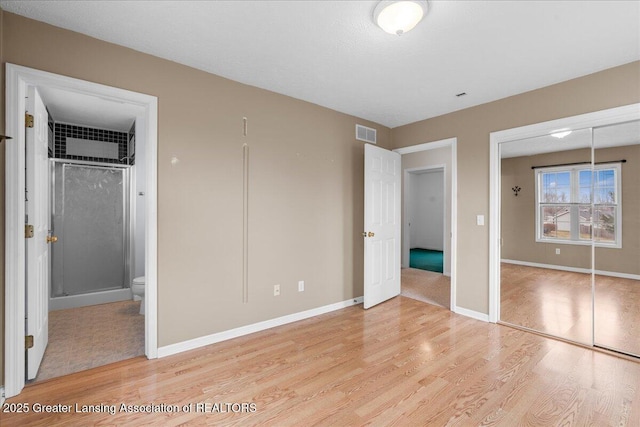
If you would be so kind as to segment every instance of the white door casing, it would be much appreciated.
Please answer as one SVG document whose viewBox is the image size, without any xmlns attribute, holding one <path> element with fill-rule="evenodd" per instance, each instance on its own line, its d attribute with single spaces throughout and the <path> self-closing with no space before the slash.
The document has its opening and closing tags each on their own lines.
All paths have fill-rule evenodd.
<svg viewBox="0 0 640 427">
<path fill-rule="evenodd" d="M 401 242 L 401 155 L 397 153 L 374 146 L 370 144 L 365 144 L 365 152 L 364 235 L 364 309 L 369 308 L 400 294 L 401 286 L 400 246 Z"/>
<path fill-rule="evenodd" d="M 145 145 L 145 172 L 146 182 L 145 205 L 145 299 L 146 303 L 145 326 L 145 354 L 150 358 L 158 358 L 157 295 L 157 187 L 158 102 L 156 97 L 7 63 L 5 67 L 6 96 L 5 121 L 5 133 L 13 138 L 10 144 L 5 144 L 5 285 L 5 307 L 4 390 L 6 398 L 18 395 L 24 387 L 26 374 L 25 351 L 26 282 L 25 277 L 26 266 L 24 229 L 25 219 L 25 135 L 24 120 L 28 87 L 51 87 L 100 97 L 117 102 L 140 106 L 141 110 L 136 116 L 136 140 Z"/>
<path fill-rule="evenodd" d="M 450 308 L 453 312 L 469 315 L 469 312 L 457 306 L 456 302 L 457 262 L 457 137 L 435 141 L 394 149 L 393 151 L 402 155 L 420 152 L 427 152 L 442 148 L 446 148 L 450 150 L 451 159 L 450 188 L 450 192 L 445 192 L 447 198 L 450 198 L 450 203 L 451 211 L 449 219 L 450 231 L 449 249 L 450 259 Z M 406 233 L 408 228 L 405 223 L 405 228 L 402 233 Z M 408 255 L 408 245 L 405 247 Z M 406 204 L 407 198 L 402 202 Z M 445 234 L 445 242 L 447 242 L 447 237 Z M 409 262 L 407 258 L 407 267 Z"/>
<path fill-rule="evenodd" d="M 26 334 L 33 337 L 33 347 L 27 350 L 27 379 L 35 379 L 48 342 L 48 297 L 50 276 L 48 239 L 49 229 L 49 186 L 48 153 L 48 113 L 35 87 L 31 86 L 28 89 L 27 103 L 27 113 L 33 116 L 33 128 L 26 128 L 26 202 L 25 206 L 28 224 L 33 226 L 33 237 L 26 240 L 26 249 L 27 271 L 26 277 L 27 285 L 26 293 L 27 297 Z"/>
</svg>

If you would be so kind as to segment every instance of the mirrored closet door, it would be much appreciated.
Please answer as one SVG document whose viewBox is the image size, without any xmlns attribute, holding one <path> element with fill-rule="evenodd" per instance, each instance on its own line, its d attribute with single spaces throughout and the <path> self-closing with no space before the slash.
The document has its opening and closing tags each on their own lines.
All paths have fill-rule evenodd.
<svg viewBox="0 0 640 427">
<path fill-rule="evenodd" d="M 594 160 L 593 185 L 593 220 L 592 224 L 594 247 L 594 344 L 598 346 L 640 357 L 640 271 L 640 120 L 593 129 Z"/>
<path fill-rule="evenodd" d="M 592 264 L 592 252 L 588 221 L 592 147 L 592 128 L 583 129 L 507 142 L 501 144 L 501 274 L 501 321 L 580 343 L 591 344 L 593 323 L 591 270 Z"/>
<path fill-rule="evenodd" d="M 537 136 L 501 142 L 498 146 L 500 169 L 499 320 L 505 323 L 589 346 L 595 346 L 640 357 L 640 119 L 611 124 L 553 131 Z"/>
</svg>

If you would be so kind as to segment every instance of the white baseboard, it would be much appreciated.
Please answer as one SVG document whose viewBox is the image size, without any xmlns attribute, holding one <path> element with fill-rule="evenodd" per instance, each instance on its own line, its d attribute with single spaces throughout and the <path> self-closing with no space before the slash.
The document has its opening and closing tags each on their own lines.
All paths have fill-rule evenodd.
<svg viewBox="0 0 640 427">
<path fill-rule="evenodd" d="M 364 297 L 357 297 L 352 299 L 312 309 L 241 327 L 205 336 L 158 348 L 158 358 L 164 357 L 209 345 L 250 334 L 286 324 L 295 322 L 362 303 Z"/>
<path fill-rule="evenodd" d="M 500 261 L 503 263 L 533 267 L 573 272 L 589 274 L 591 270 L 587 268 L 582 268 L 538 263 L 517 260 L 503 259 Z M 636 280 L 640 280 L 640 275 L 625 273 L 600 270 L 595 270 L 595 274 L 599 275 L 629 279 Z"/>
<path fill-rule="evenodd" d="M 468 309 L 457 306 L 455 306 L 453 311 L 457 314 L 463 315 L 474 319 L 486 322 L 489 322 L 489 315 L 483 313 Z"/>
</svg>

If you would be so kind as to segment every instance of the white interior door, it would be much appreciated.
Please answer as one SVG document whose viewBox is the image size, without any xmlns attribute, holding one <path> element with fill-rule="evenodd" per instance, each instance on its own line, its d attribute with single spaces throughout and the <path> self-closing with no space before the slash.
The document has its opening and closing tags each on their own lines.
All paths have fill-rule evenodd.
<svg viewBox="0 0 640 427">
<path fill-rule="evenodd" d="M 33 337 L 33 347 L 27 350 L 27 379 L 32 379 L 36 376 L 48 342 L 48 295 L 50 275 L 48 242 L 49 230 L 49 181 L 48 158 L 48 113 L 35 87 L 28 87 L 27 114 L 33 115 L 34 121 L 33 128 L 26 128 L 26 223 L 33 226 L 33 237 L 26 239 L 26 256 L 27 262 L 26 285 L 26 334 Z"/>
<path fill-rule="evenodd" d="M 400 280 L 401 236 L 401 155 L 366 143 L 365 148 L 365 190 L 364 237 L 365 241 L 364 250 L 364 308 L 366 309 L 400 294 L 401 286 Z"/>
</svg>

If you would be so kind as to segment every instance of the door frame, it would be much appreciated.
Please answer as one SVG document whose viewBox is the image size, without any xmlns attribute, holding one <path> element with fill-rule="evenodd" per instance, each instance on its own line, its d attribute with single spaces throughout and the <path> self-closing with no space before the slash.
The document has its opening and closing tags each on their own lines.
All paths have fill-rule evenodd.
<svg viewBox="0 0 640 427">
<path fill-rule="evenodd" d="M 404 147 L 392 150 L 402 155 L 442 148 L 450 148 L 451 152 L 451 194 L 448 195 L 445 188 L 445 198 L 451 197 L 451 210 L 450 227 L 451 231 L 450 250 L 451 263 L 450 290 L 450 310 L 456 313 L 466 313 L 465 309 L 457 307 L 456 301 L 457 279 L 457 136 L 451 138 Z M 446 179 L 446 170 L 445 172 L 445 181 Z"/>
<path fill-rule="evenodd" d="M 524 139 L 553 133 L 562 130 L 575 130 L 592 127 L 604 126 L 629 121 L 640 120 L 640 103 L 628 105 L 539 123 L 490 133 L 490 206 L 489 229 L 489 321 L 495 323 L 500 320 L 500 265 L 501 257 L 500 244 L 501 198 L 500 194 L 501 176 L 500 144 L 516 140 Z"/>
<path fill-rule="evenodd" d="M 143 132 L 142 138 L 136 138 L 145 142 L 146 156 L 146 226 L 145 242 L 146 248 L 145 273 L 146 277 L 145 354 L 150 359 L 157 358 L 157 131 L 158 124 L 157 111 L 157 97 L 68 77 L 30 68 L 6 63 L 6 133 L 14 138 L 6 146 L 5 187 L 5 344 L 4 355 L 5 369 L 4 382 L 6 398 L 18 395 L 25 385 L 24 330 L 25 308 L 25 243 L 24 239 L 25 197 L 25 153 L 24 149 L 25 137 L 25 98 L 27 86 L 48 87 L 99 97 L 118 102 L 136 105 L 145 111 L 135 119 L 142 124 L 137 128 Z"/>
</svg>

